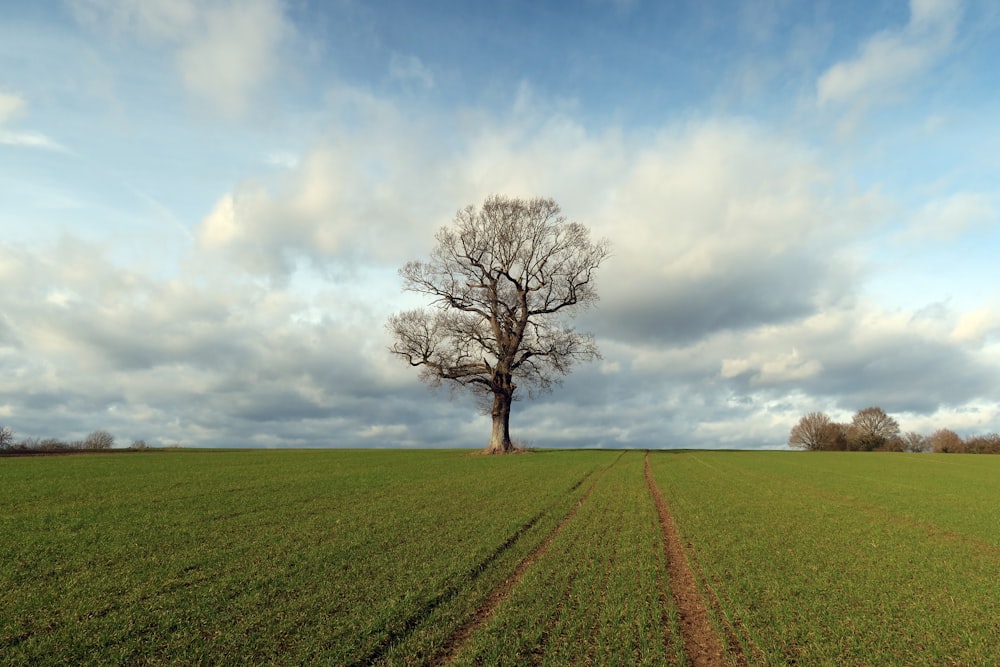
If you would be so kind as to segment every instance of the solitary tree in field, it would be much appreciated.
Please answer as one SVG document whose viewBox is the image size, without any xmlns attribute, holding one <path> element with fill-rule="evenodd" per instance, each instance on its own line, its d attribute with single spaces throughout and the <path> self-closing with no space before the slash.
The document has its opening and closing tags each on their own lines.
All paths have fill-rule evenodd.
<svg viewBox="0 0 1000 667">
<path fill-rule="evenodd" d="M 512 450 L 509 426 L 511 405 L 520 386 L 531 395 L 538 390 L 547 390 L 578 361 L 596 359 L 599 355 L 593 337 L 568 327 L 564 318 L 597 301 L 595 271 L 610 253 L 607 240 L 592 242 L 587 227 L 564 219 L 554 199 L 521 199 L 495 195 L 486 198 L 481 208 L 470 206 L 458 211 L 452 224 L 440 229 L 429 262 L 411 261 L 400 270 L 405 290 L 430 296 L 432 307 L 393 314 L 386 326 L 395 340 L 390 351 L 421 371 L 421 379 L 436 387 L 446 380 L 454 387 L 468 389 L 482 399 L 484 408 L 493 416 L 492 435 L 486 452 L 506 453 Z"/>
</svg>

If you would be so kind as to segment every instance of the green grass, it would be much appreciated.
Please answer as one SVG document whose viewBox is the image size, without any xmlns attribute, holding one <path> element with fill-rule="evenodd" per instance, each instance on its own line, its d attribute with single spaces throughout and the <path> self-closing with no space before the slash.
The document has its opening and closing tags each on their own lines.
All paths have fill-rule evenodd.
<svg viewBox="0 0 1000 667">
<path fill-rule="evenodd" d="M 705 583 L 717 593 L 721 605 L 716 621 L 737 627 L 746 653 L 767 664 L 973 665 L 1000 664 L 1000 626 L 1000 543 L 996 513 L 1000 496 L 1000 457 L 821 453 L 744 453 L 663 454 L 652 458 L 654 471 L 685 539 L 690 541 Z"/>
<path fill-rule="evenodd" d="M 457 658 L 455 665 L 487 664 L 598 665 L 683 665 L 683 651 L 676 610 L 668 599 L 664 606 L 660 589 L 665 569 L 662 537 L 644 475 L 643 452 L 628 452 L 611 468 L 597 477 L 590 494 L 487 624 L 471 637 L 466 649 Z"/>
<path fill-rule="evenodd" d="M 202 662 L 216 664 L 277 661 L 344 664 L 433 650 L 517 562 L 547 534 L 581 491 L 571 487 L 610 459 L 609 453 L 547 454 L 496 459 L 451 452 L 181 452 L 12 459 L 0 460 L 0 611 L 0 655 L 6 664 L 65 664 L 85 662 Z"/>
<path fill-rule="evenodd" d="M 451 451 L 182 451 L 0 459 L 0 665 L 108 664 L 424 664 L 439 652 L 527 556 L 545 544 L 508 596 L 459 648 L 454 664 L 685 664 L 677 612 L 669 595 L 662 536 L 644 475 L 642 452 L 554 451 L 495 459 Z M 887 665 L 1000 664 L 1000 456 L 751 452 L 653 452 L 649 463 L 690 553 L 720 636 L 735 635 L 751 664 Z"/>
</svg>

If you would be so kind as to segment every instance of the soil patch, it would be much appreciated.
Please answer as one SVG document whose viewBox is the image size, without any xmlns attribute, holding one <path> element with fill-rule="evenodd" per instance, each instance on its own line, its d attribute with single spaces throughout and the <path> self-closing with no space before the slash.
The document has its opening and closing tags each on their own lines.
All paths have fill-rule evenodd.
<svg viewBox="0 0 1000 667">
<path fill-rule="evenodd" d="M 645 470 L 646 480 L 655 503 L 664 540 L 670 589 L 678 609 L 685 653 L 694 667 L 713 667 L 726 665 L 721 641 L 709 622 L 707 610 L 699 591 L 693 571 L 689 564 L 679 535 L 667 505 L 652 476 L 647 452 Z"/>
</svg>

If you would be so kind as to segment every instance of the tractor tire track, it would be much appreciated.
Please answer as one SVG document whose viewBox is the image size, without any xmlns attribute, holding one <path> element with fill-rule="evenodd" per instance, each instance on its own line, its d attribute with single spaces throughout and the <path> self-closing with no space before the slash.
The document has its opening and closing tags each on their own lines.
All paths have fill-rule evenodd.
<svg viewBox="0 0 1000 667">
<path fill-rule="evenodd" d="M 434 611 L 454 598 L 479 577 L 487 568 L 507 551 L 545 515 L 545 509 L 531 518 L 481 561 L 469 569 L 457 582 L 450 585 L 445 590 L 426 602 L 397 628 L 388 632 L 382 639 L 362 657 L 350 663 L 349 667 L 367 667 L 380 661 L 391 647 L 417 630 L 431 615 Z"/>
<path fill-rule="evenodd" d="M 673 642 L 675 634 L 670 613 L 672 594 L 669 589 L 664 568 L 657 566 L 656 573 L 657 592 L 660 604 L 660 612 L 663 646 L 666 655 L 671 655 L 674 648 Z M 656 551 L 662 551 L 666 554 L 666 544 L 661 525 L 659 512 L 657 508 L 652 519 L 653 523 L 660 531 L 660 540 L 654 539 L 650 546 Z"/>
<path fill-rule="evenodd" d="M 574 518 L 578 511 L 588 499 L 603 475 L 619 461 L 624 452 L 614 461 L 597 473 L 581 497 L 536 548 L 520 561 L 512 574 L 490 593 L 465 624 L 458 628 L 445 642 L 429 664 L 437 667 L 451 663 L 468 641 L 475 631 L 487 623 L 497 609 L 509 596 L 531 566 L 544 555 L 566 524 Z M 570 493 L 580 487 L 593 473 L 589 473 L 570 489 Z"/>
<path fill-rule="evenodd" d="M 701 576 L 708 599 L 711 607 L 722 621 L 728 647 L 731 655 L 736 657 L 737 664 L 744 667 L 747 663 L 740 640 L 740 635 L 743 636 L 748 645 L 748 649 L 754 658 L 754 664 L 766 664 L 766 656 L 750 637 L 749 632 L 744 623 L 737 617 L 730 623 L 722 613 L 722 607 L 718 596 L 706 577 Z M 696 561 L 694 568 L 703 574 Z"/>
<path fill-rule="evenodd" d="M 649 463 L 648 451 L 645 460 L 645 477 L 656 508 L 663 537 L 667 561 L 667 572 L 671 593 L 678 610 L 685 654 L 693 667 L 713 667 L 726 665 L 722 642 L 710 623 L 707 609 L 700 593 L 694 573 L 688 562 L 682 542 L 667 505 L 653 477 Z M 738 665 L 747 665 L 742 652 L 734 651 L 733 657 Z"/>
<path fill-rule="evenodd" d="M 391 630 L 361 657 L 349 663 L 346 667 L 368 667 L 381 661 L 387 654 L 391 647 L 414 633 L 431 615 L 435 610 L 452 600 L 471 584 L 498 559 L 511 548 L 551 510 L 554 505 L 550 504 L 527 521 L 485 558 L 471 568 L 456 582 L 448 586 L 445 590 L 426 602 L 396 628 Z M 595 471 L 591 470 L 586 473 L 564 493 L 571 494 L 594 475 Z M 598 477 L 615 464 L 621 456 L 601 471 Z M 590 493 L 597 480 L 591 483 L 586 495 Z M 426 664 L 437 664 L 433 658 Z"/>
</svg>

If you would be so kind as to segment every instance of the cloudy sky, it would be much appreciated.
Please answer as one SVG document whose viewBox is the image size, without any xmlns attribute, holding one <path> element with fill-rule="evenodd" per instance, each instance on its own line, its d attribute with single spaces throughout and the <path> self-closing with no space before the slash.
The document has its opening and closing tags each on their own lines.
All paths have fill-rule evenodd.
<svg viewBox="0 0 1000 667">
<path fill-rule="evenodd" d="M 1000 10 L 994 0 L 767 0 L 411 2 L 407 0 L 2 0 L 0 43 L 0 423 L 25 436 L 75 438 L 102 427 L 126 444 L 133 439 L 198 446 L 483 446 L 490 426 L 470 399 L 429 392 L 387 349 L 386 317 L 420 301 L 400 291 L 399 266 L 429 254 L 435 230 L 490 193 L 555 197 L 568 217 L 611 239 L 615 252 L 599 273 L 600 304 L 576 320 L 596 335 L 604 360 L 579 367 L 552 394 L 514 405 L 513 437 L 534 446 L 679 447 L 779 447 L 800 415 L 818 409 L 842 420 L 868 405 L 881 405 L 907 430 L 1000 431 L 1000 82 Z"/>
</svg>

